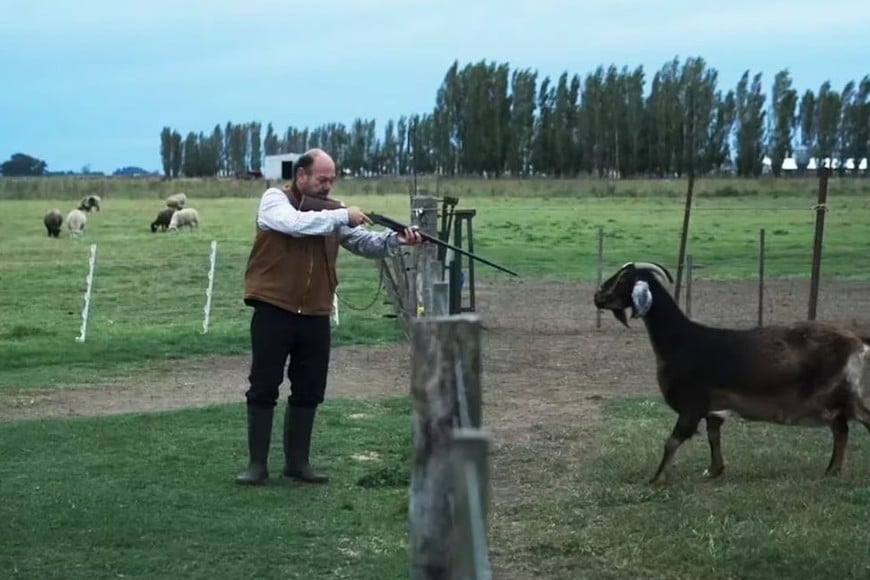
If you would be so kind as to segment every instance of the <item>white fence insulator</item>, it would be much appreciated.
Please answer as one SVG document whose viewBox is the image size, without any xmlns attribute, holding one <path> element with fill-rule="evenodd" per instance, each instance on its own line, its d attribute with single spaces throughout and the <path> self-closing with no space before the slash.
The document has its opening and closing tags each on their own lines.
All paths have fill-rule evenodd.
<svg viewBox="0 0 870 580">
<path fill-rule="evenodd" d="M 89 315 L 90 303 L 92 291 L 96 251 L 97 247 L 95 243 L 90 245 L 89 269 L 86 281 L 86 289 L 84 299 L 84 305 L 82 313 L 82 322 L 79 336 L 76 339 L 77 342 L 83 343 L 86 339 L 87 324 Z"/>
<path fill-rule="evenodd" d="M 204 334 L 208 332 L 210 317 L 213 289 L 217 247 L 217 241 L 213 240 L 211 243 L 210 264 L 206 294 L 206 302 L 204 308 L 203 328 L 202 333 Z"/>
</svg>

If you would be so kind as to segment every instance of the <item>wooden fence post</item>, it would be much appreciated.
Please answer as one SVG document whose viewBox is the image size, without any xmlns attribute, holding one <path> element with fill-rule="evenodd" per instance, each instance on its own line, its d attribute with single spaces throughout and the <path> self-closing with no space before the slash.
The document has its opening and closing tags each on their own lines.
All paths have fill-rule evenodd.
<svg viewBox="0 0 870 580">
<path fill-rule="evenodd" d="M 442 317 L 426 316 L 411 320 L 412 371 L 411 388 L 413 407 L 413 446 L 409 503 L 409 535 L 410 579 L 447 579 L 455 562 L 454 525 L 451 505 L 454 492 L 451 453 L 454 427 L 479 428 L 481 423 L 481 391 L 480 387 L 481 357 L 481 325 L 478 315 L 467 314 Z"/>
<path fill-rule="evenodd" d="M 691 319 L 692 301 L 692 293 L 693 271 L 693 262 L 691 254 L 687 254 L 685 267 L 686 271 L 686 291 L 685 300 L 686 316 Z"/>
<path fill-rule="evenodd" d="M 604 235 L 604 230 L 600 226 L 598 229 L 598 245 L 597 268 L 597 288 L 599 288 L 603 281 L 603 257 Z M 596 329 L 600 329 L 601 325 L 601 316 L 602 312 L 601 309 L 596 309 Z"/>
<path fill-rule="evenodd" d="M 449 313 L 449 281 L 439 280 L 433 284 L 432 292 L 433 298 L 432 316 L 447 316 Z"/>
<path fill-rule="evenodd" d="M 451 465 L 453 469 L 453 483 L 455 492 L 454 509 L 455 534 L 453 539 L 456 552 L 455 568 L 451 577 L 457 580 L 487 580 L 491 578 L 487 537 L 488 505 L 490 492 L 489 483 L 488 453 L 490 442 L 489 437 L 479 429 L 460 429 L 453 430 L 453 440 Z"/>
<path fill-rule="evenodd" d="M 758 293 L 758 304 L 757 323 L 759 327 L 763 327 L 764 301 L 764 287 L 765 265 L 765 229 L 761 228 L 759 232 L 759 270 Z"/>
<path fill-rule="evenodd" d="M 437 258 L 437 246 L 433 244 L 425 244 L 416 247 L 416 257 L 414 261 L 417 266 L 414 278 L 414 292 L 417 316 L 424 315 L 430 315 L 434 307 L 433 286 L 435 281 L 440 279 L 441 268 Z M 434 237 L 438 238 L 438 202 L 434 197 L 420 194 L 413 197 L 412 204 L 412 223 L 418 226 L 422 232 Z"/>
</svg>

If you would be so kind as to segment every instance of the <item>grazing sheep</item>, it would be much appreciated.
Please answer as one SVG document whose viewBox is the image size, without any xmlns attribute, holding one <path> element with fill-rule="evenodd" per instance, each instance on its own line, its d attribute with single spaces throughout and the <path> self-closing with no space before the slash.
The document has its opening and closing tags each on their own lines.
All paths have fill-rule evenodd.
<svg viewBox="0 0 870 580">
<path fill-rule="evenodd" d="M 181 226 L 187 225 L 192 230 L 199 225 L 199 215 L 196 209 L 192 208 L 185 208 L 175 212 L 172 216 L 168 227 L 168 231 L 178 231 Z"/>
<path fill-rule="evenodd" d="M 69 212 L 67 216 L 67 223 L 71 237 L 77 237 L 83 234 L 87 224 L 87 218 L 85 212 L 77 208 Z"/>
<path fill-rule="evenodd" d="M 152 233 L 156 232 L 159 226 L 165 232 L 170 223 L 173 215 L 177 210 L 173 208 L 168 208 L 160 211 L 157 215 L 156 219 L 152 222 L 150 226 Z"/>
<path fill-rule="evenodd" d="M 63 220 L 63 214 L 57 209 L 52 209 L 45 214 L 43 221 L 46 228 L 48 236 L 58 238 L 61 231 Z"/>
<path fill-rule="evenodd" d="M 716 328 L 699 324 L 686 317 L 665 287 L 671 275 L 657 263 L 627 263 L 601 285 L 593 297 L 596 308 L 610 310 L 621 323 L 628 327 L 626 310 L 643 319 L 657 362 L 657 380 L 665 402 L 679 415 L 676 424 L 666 441 L 661 462 L 650 483 L 662 482 L 679 446 L 695 434 L 701 419 L 705 420 L 711 457 L 705 476 L 713 478 L 722 474 L 725 467 L 720 444 L 720 428 L 726 417 L 733 415 L 751 421 L 830 428 L 833 435 L 833 452 L 826 472 L 833 475 L 840 472 L 846 450 L 850 420 L 858 421 L 870 430 L 870 408 L 863 402 L 862 375 L 870 337 L 857 334 L 845 326 L 809 321 L 747 329 Z"/>
<path fill-rule="evenodd" d="M 99 196 L 91 194 L 81 199 L 78 209 L 87 212 L 91 211 L 91 209 L 95 209 L 100 212 L 100 207 L 101 199 Z"/>
<path fill-rule="evenodd" d="M 171 208 L 178 209 L 182 209 L 187 201 L 186 195 L 183 193 L 177 193 L 170 196 L 166 199 L 166 206 Z"/>
</svg>

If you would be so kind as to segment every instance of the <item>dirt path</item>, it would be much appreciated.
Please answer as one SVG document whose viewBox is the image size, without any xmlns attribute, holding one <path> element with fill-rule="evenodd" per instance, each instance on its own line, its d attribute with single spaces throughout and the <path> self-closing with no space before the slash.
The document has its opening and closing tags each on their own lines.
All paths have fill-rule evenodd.
<svg viewBox="0 0 870 580">
<path fill-rule="evenodd" d="M 563 474 L 581 461 L 598 419 L 601 401 L 633 394 L 657 395 L 652 354 L 643 325 L 636 321 L 629 330 L 619 326 L 608 313 L 603 316 L 601 328 L 596 330 L 591 285 L 527 280 L 499 280 L 497 285 L 479 284 L 476 307 L 484 323 L 483 348 L 484 424 L 493 437 L 492 462 L 493 505 L 491 522 L 493 564 L 498 578 L 533 578 L 535 571 L 526 569 L 502 546 L 511 546 L 513 530 L 505 508 L 516 508 L 547 490 L 558 489 Z M 159 364 L 144 375 L 88 387 L 14 392 L 0 408 L 0 419 L 75 416 L 163 410 L 244 400 L 248 356 L 200 358 L 173 365 Z M 408 344 L 363 348 L 335 348 L 326 398 L 398 396 L 408 393 L 410 370 Z M 695 282 L 692 292 L 693 317 L 705 323 L 734 326 L 751 326 L 757 318 L 757 286 L 751 282 Z M 819 306 L 820 319 L 848 321 L 869 310 L 870 290 L 867 284 L 825 281 L 820 295 L 836 298 Z M 768 285 L 764 306 L 765 323 L 798 319 L 806 316 L 808 285 L 806 281 L 778 281 Z M 558 463 L 560 469 L 545 468 Z"/>
</svg>

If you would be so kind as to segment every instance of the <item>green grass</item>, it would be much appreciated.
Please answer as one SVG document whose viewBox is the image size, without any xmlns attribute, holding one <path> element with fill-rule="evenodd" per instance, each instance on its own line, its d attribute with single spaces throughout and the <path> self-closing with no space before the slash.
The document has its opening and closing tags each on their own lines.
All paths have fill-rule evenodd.
<svg viewBox="0 0 870 580">
<path fill-rule="evenodd" d="M 3 577 L 76 578 L 129 577 L 170 578 L 223 578 L 256 577 L 387 579 L 407 577 L 407 521 L 410 401 L 330 401 L 322 408 L 313 448 L 317 467 L 333 477 L 329 486 L 309 486 L 281 481 L 280 422 L 276 420 L 271 459 L 274 485 L 261 489 L 239 488 L 231 480 L 245 465 L 243 405 L 231 405 L 144 415 L 0 423 L 0 519 L 0 573 Z M 830 479 L 822 475 L 831 450 L 828 430 L 727 422 L 722 436 L 728 469 L 722 479 L 708 483 L 699 478 L 709 459 L 704 436 L 693 438 L 680 449 L 667 486 L 652 488 L 647 485 L 675 416 L 656 399 L 637 398 L 610 402 L 586 446 L 592 453 L 577 461 L 539 448 L 532 467 L 557 475 L 558 483 L 504 504 L 497 517 L 510 523 L 507 533 L 490 536 L 491 549 L 499 554 L 502 567 L 533 570 L 539 578 L 866 578 L 870 570 L 866 557 L 867 510 L 870 505 L 870 440 L 865 430 L 854 429 L 844 476 Z M 560 461 L 571 461 L 570 469 L 560 469 Z"/>
<path fill-rule="evenodd" d="M 282 479 L 281 422 L 276 415 L 270 460 L 273 484 L 264 488 L 239 487 L 232 480 L 247 464 L 243 405 L 228 405 L 178 412 L 93 419 L 0 423 L 0 521 L 0 576 L 7 578 L 246 578 L 250 577 L 388 579 L 407 578 L 407 506 L 410 403 L 405 399 L 374 402 L 330 401 L 321 408 L 312 453 L 317 467 L 333 478 L 328 486 L 307 486 Z"/>
<path fill-rule="evenodd" d="M 198 233 L 152 234 L 148 227 L 162 204 L 158 198 L 125 192 L 105 194 L 102 212 L 89 214 L 88 232 L 82 239 L 47 239 L 40 217 L 54 205 L 66 212 L 75 204 L 68 199 L 0 200 L 5 220 L 0 239 L 0 389 L 73 385 L 129 371 L 139 364 L 199 354 L 247 353 L 250 310 L 242 303 L 243 272 L 253 236 L 257 197 L 191 197 L 191 205 L 201 212 L 202 225 Z M 671 185 L 659 194 L 602 196 L 584 189 L 580 198 L 560 196 L 558 187 L 582 182 L 530 181 L 529 188 L 549 186 L 540 197 L 485 194 L 460 199 L 459 208 L 474 208 L 474 251 L 527 277 L 593 280 L 597 273 L 598 230 L 604 230 L 605 275 L 628 260 L 656 260 L 675 269 L 684 204 Z M 688 249 L 702 278 L 747 278 L 756 276 L 759 228 L 767 232 L 767 276 L 809 276 L 815 213 L 810 209 L 816 196 L 810 181 L 786 180 L 779 182 L 753 182 L 764 191 L 734 189 L 735 195 L 725 196 L 699 186 Z M 870 196 L 857 194 L 864 180 L 833 181 L 826 223 L 823 275 L 860 279 L 870 278 L 870 262 L 864 259 L 870 246 Z M 335 329 L 335 344 L 385 343 L 402 337 L 397 321 L 383 317 L 393 310 L 380 299 L 368 310 L 353 310 L 371 303 L 379 283 L 376 263 L 342 252 L 340 262 L 341 325 Z M 362 181 L 347 180 L 337 189 L 337 196 L 407 221 L 408 195 L 358 194 Z M 97 244 L 95 274 L 86 343 L 78 343 L 90 244 Z M 209 333 L 201 333 L 211 240 L 219 242 Z M 505 275 L 478 263 L 476 277 L 498 279 Z M 443 188 L 471 183 L 495 187 L 487 181 L 444 182 Z M 754 183 L 733 181 L 729 188 L 750 187 Z"/>
<path fill-rule="evenodd" d="M 629 399 L 610 402 L 589 446 L 593 455 L 570 470 L 558 488 L 508 507 L 502 517 L 512 522 L 510 549 L 502 549 L 508 558 L 546 578 L 794 578 L 867 578 L 870 572 L 866 555 L 867 517 L 870 499 L 870 439 L 863 428 L 853 430 L 846 465 L 847 474 L 837 479 L 823 476 L 831 451 L 830 431 L 727 421 L 723 430 L 723 449 L 727 466 L 725 476 L 712 483 L 700 478 L 710 459 L 705 435 L 698 435 L 680 448 L 668 483 L 658 488 L 646 484 L 657 466 L 664 441 L 676 418 L 658 399 Z"/>
</svg>

